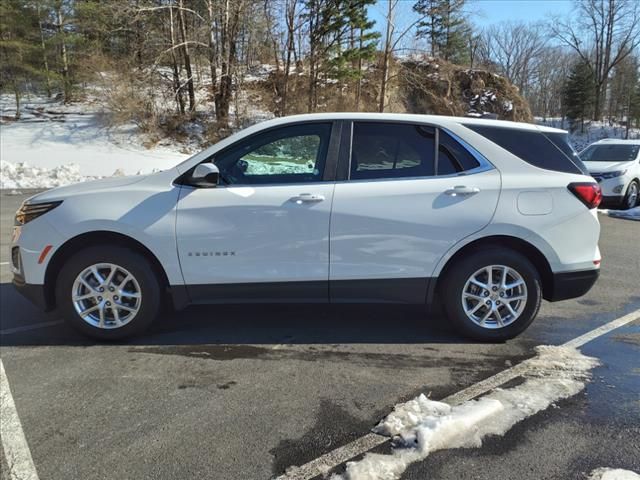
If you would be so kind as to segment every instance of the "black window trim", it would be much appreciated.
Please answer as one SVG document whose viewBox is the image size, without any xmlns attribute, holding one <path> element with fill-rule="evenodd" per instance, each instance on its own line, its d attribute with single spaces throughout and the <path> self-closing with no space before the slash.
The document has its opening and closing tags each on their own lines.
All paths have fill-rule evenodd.
<svg viewBox="0 0 640 480">
<path fill-rule="evenodd" d="M 336 182 L 341 182 L 345 181 L 354 182 L 368 182 L 414 180 L 424 180 L 454 178 L 458 177 L 471 175 L 484 172 L 495 169 L 495 167 L 485 156 L 456 134 L 450 130 L 440 125 L 431 123 L 402 120 L 388 119 L 377 119 L 357 119 L 344 121 L 346 125 L 343 128 L 342 143 L 340 149 L 340 158 L 336 178 Z M 361 123 L 372 123 L 403 124 L 415 126 L 433 127 L 435 131 L 434 151 L 435 150 L 434 170 L 435 174 L 431 176 L 415 176 L 380 178 L 364 179 L 351 179 L 351 162 L 353 142 L 354 126 L 356 122 Z M 468 170 L 445 175 L 438 175 L 437 172 L 439 152 L 439 130 L 444 131 L 463 147 L 479 164 L 479 166 Z"/>
<path fill-rule="evenodd" d="M 260 130 L 237 141 L 210 155 L 200 162 L 192 167 L 175 179 L 173 184 L 195 189 L 200 189 L 201 187 L 189 184 L 188 181 L 196 167 L 200 164 L 210 162 L 217 156 L 223 155 L 230 150 L 236 148 L 240 143 L 249 142 L 258 136 L 277 130 L 288 127 L 312 124 L 331 124 L 329 140 L 322 179 L 317 181 L 301 182 L 280 182 L 253 184 L 247 183 L 236 183 L 229 185 L 221 183 L 215 188 L 253 187 L 251 188 L 280 186 L 315 185 L 330 183 L 335 182 L 339 159 L 342 132 L 344 131 L 344 124 L 348 122 L 341 120 L 327 120 L 313 119 L 315 120 L 300 121 L 281 124 L 265 129 Z"/>
</svg>

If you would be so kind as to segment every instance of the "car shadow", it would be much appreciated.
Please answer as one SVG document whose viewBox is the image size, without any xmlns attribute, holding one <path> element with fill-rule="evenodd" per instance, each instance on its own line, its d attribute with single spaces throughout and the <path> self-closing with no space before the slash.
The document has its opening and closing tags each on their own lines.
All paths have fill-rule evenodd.
<svg viewBox="0 0 640 480">
<path fill-rule="evenodd" d="M 293 304 L 194 305 L 178 312 L 165 312 L 144 335 L 109 344 L 142 346 L 165 345 L 216 345 L 241 344 L 250 345 L 315 344 L 372 344 L 468 343 L 447 324 L 442 314 L 437 311 L 428 312 L 422 307 L 386 304 L 363 305 Z M 65 324 L 55 312 L 47 313 L 42 312 L 21 296 L 10 283 L 0 283 L 0 346 L 81 346 L 100 345 L 105 343 L 86 338 Z"/>
</svg>

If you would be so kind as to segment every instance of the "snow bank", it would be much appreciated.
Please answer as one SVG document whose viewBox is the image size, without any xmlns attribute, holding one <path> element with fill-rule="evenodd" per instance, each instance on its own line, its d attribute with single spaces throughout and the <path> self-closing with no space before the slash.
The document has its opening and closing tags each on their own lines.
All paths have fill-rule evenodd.
<svg viewBox="0 0 640 480">
<path fill-rule="evenodd" d="M 611 217 L 620 218 L 624 218 L 633 220 L 640 221 L 640 205 L 631 209 L 625 210 L 598 209 L 599 213 L 605 214 Z"/>
<path fill-rule="evenodd" d="M 640 480 L 640 475 L 631 471 L 620 469 L 603 468 L 599 468 L 590 473 L 588 480 Z"/>
<path fill-rule="evenodd" d="M 0 112 L 4 118 L 0 130 L 0 157 L 2 165 L 2 182 L 17 181 L 11 172 L 19 170 L 18 165 L 25 164 L 37 169 L 47 169 L 50 175 L 60 175 L 56 182 L 47 181 L 43 186 L 57 185 L 67 180 L 71 182 L 89 177 L 109 176 L 119 169 L 125 174 L 170 168 L 188 156 L 168 148 L 146 149 L 139 144 L 140 136 L 135 128 L 107 129 L 101 125 L 101 114 L 97 105 L 89 104 L 73 104 L 67 106 L 37 97 L 25 100 L 23 115 L 19 121 L 6 121 L 15 109 L 5 94 L 0 99 Z M 25 169 L 24 174 L 37 174 Z"/>
<path fill-rule="evenodd" d="M 543 346 L 537 348 L 537 356 L 525 362 L 527 366 L 524 382 L 512 388 L 498 389 L 479 399 L 468 401 L 456 406 L 430 400 L 423 395 L 415 399 L 395 407 L 393 412 L 375 428 L 375 432 L 393 437 L 393 453 L 389 455 L 368 453 L 360 461 L 348 462 L 344 475 L 333 475 L 330 480 L 392 480 L 400 478 L 410 463 L 426 458 L 431 452 L 442 449 L 481 446 L 483 438 L 489 435 L 504 435 L 513 425 L 542 410 L 557 401 L 574 395 L 582 390 L 592 368 L 599 364 L 597 360 L 583 355 L 576 348 Z"/>
<path fill-rule="evenodd" d="M 569 133 L 570 140 L 572 144 L 577 151 L 581 151 L 593 142 L 607 138 L 615 138 L 624 139 L 626 135 L 626 127 L 615 123 L 611 124 L 603 121 L 590 121 L 585 124 L 583 133 L 579 127 L 576 131 Z M 557 117 L 544 119 L 540 117 L 536 117 L 534 121 L 538 124 L 568 130 L 570 129 L 570 122 Z M 636 128 L 630 128 L 629 133 L 629 139 L 640 139 L 640 129 Z"/>
<path fill-rule="evenodd" d="M 15 164 L 6 161 L 0 162 L 0 189 L 31 188 L 51 188 L 89 180 L 97 178 L 96 177 L 81 176 L 79 166 L 74 164 L 63 165 L 50 169 L 32 166 L 25 163 Z"/>
</svg>

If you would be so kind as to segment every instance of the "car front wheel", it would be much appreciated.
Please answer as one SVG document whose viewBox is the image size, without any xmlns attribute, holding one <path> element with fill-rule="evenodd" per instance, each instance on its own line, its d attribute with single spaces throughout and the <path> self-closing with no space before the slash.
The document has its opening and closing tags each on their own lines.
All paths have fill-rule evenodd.
<svg viewBox="0 0 640 480">
<path fill-rule="evenodd" d="M 638 204 L 640 195 L 640 186 L 637 181 L 633 180 L 630 184 L 628 188 L 626 194 L 624 198 L 623 205 L 624 208 L 629 209 L 634 208 Z"/>
<path fill-rule="evenodd" d="M 152 267 L 144 256 L 134 251 L 121 247 L 99 246 L 88 248 L 79 252 L 68 260 L 59 275 L 56 290 L 57 304 L 65 319 L 75 328 L 86 335 L 97 339 L 112 340 L 119 339 L 140 333 L 148 327 L 158 314 L 160 305 L 160 286 Z"/>
<path fill-rule="evenodd" d="M 503 249 L 491 249 L 466 256 L 454 264 L 447 274 L 441 293 L 443 297 L 445 312 L 458 331 L 471 338 L 483 341 L 503 341 L 514 337 L 524 331 L 534 319 L 540 307 L 542 295 L 540 276 L 535 268 L 526 257 L 514 251 Z"/>
</svg>

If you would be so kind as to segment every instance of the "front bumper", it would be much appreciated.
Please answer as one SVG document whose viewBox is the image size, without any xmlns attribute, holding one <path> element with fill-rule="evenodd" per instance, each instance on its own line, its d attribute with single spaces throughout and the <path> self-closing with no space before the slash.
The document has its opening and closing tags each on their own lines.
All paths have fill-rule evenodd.
<svg viewBox="0 0 640 480">
<path fill-rule="evenodd" d="M 27 284 L 22 277 L 18 275 L 14 275 L 13 284 L 18 292 L 42 310 L 49 311 L 52 309 L 46 297 L 44 285 Z"/>
<path fill-rule="evenodd" d="M 593 286 L 596 282 L 600 273 L 600 269 L 587 270 L 572 272 L 562 272 L 553 274 L 553 283 L 550 295 L 546 296 L 546 300 L 552 302 L 570 299 L 579 297 L 587 293 Z"/>
<path fill-rule="evenodd" d="M 602 199 L 601 205 L 604 206 L 619 206 L 623 203 L 624 197 L 624 195 L 615 195 L 609 196 L 605 195 Z"/>
</svg>

